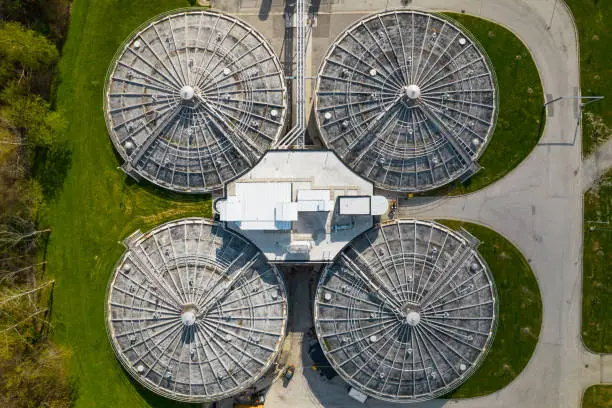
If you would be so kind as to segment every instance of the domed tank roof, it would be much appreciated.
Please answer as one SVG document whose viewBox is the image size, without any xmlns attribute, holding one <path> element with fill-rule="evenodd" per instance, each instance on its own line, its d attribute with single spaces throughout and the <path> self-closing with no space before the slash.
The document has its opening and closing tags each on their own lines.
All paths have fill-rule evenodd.
<svg viewBox="0 0 612 408">
<path fill-rule="evenodd" d="M 444 16 L 409 10 L 396 10 L 368 16 L 346 29 L 330 47 L 319 69 L 315 102 L 315 116 L 324 145 L 335 151 L 349 167 L 384 190 L 404 192 L 419 192 L 433 189 L 470 175 L 478 169 L 477 161 L 493 134 L 498 110 L 497 85 L 493 67 L 481 46 L 456 23 Z"/>
<path fill-rule="evenodd" d="M 135 234 L 126 241 L 128 248 L 116 266 L 108 287 L 106 311 L 107 327 L 111 343 L 118 359 L 131 376 L 153 392 L 172 399 L 191 402 L 217 401 L 244 391 L 269 370 L 280 350 L 286 327 L 287 303 L 284 281 L 276 267 L 268 263 L 264 255 L 246 239 L 217 223 L 199 218 L 190 218 L 164 224 L 145 234 Z"/>
<path fill-rule="evenodd" d="M 287 100 L 284 76 L 277 56 L 262 36 L 250 26 L 235 17 L 216 12 L 192 9 L 168 13 L 153 18 L 134 32 L 117 53 L 108 73 L 105 89 L 105 118 L 110 137 L 125 162 L 124 170 L 137 178 L 144 178 L 165 188 L 181 192 L 201 193 L 221 189 L 226 182 L 243 174 L 254 165 L 269 148 L 275 144 L 284 127 Z M 129 139 L 133 143 L 130 148 L 124 142 Z"/>
<path fill-rule="evenodd" d="M 497 298 L 493 280 L 487 265 L 474 247 L 474 240 L 435 222 L 399 220 L 380 225 L 355 238 L 322 273 L 315 297 L 315 327 L 321 347 L 331 365 L 351 386 L 372 397 L 393 402 L 413 402 L 436 398 L 451 391 L 467 380 L 483 360 L 492 343 L 497 323 Z"/>
</svg>

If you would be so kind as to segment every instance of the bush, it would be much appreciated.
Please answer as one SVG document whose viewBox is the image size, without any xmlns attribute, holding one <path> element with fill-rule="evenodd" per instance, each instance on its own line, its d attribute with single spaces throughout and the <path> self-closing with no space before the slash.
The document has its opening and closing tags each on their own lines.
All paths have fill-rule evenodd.
<svg viewBox="0 0 612 408">
<path fill-rule="evenodd" d="M 6 62 L 12 63 L 27 71 L 39 71 L 47 68 L 51 65 L 56 63 L 59 57 L 58 51 L 55 45 L 43 36 L 32 30 L 27 29 L 17 22 L 7 22 L 0 26 L 0 57 Z"/>
<path fill-rule="evenodd" d="M 26 94 L 24 89 L 15 83 L 11 83 L 0 95 L 0 101 L 5 105 L 0 108 L 0 123 L 17 133 L 23 142 L 28 144 L 33 147 L 49 147 L 53 145 L 57 139 L 58 135 L 64 132 L 67 126 L 66 120 L 61 113 L 50 110 L 50 104 L 38 95 L 32 94 Z"/>
<path fill-rule="evenodd" d="M 67 373 L 66 363 L 71 355 L 67 350 L 45 342 L 32 347 L 24 347 L 19 344 L 15 344 L 16 340 L 12 338 L 13 342 L 12 355 L 2 359 L 0 363 L 1 374 L 0 379 L 0 405 L 4 407 L 25 408 L 43 407 L 66 408 L 71 407 L 75 394 L 75 388 Z"/>
</svg>

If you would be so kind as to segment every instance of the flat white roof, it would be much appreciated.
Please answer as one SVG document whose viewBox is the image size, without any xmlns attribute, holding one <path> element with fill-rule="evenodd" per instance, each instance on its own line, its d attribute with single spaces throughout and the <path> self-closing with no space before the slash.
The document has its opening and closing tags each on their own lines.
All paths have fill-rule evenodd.
<svg viewBox="0 0 612 408">
<path fill-rule="evenodd" d="M 373 184 L 359 176 L 351 170 L 331 151 L 273 151 L 267 152 L 258 164 L 246 174 L 226 186 L 227 198 L 245 195 L 244 186 L 249 185 L 249 208 L 245 209 L 253 221 L 229 222 L 228 227 L 238 231 L 261 249 L 270 261 L 283 262 L 289 261 L 308 262 L 322 262 L 331 261 L 342 248 L 353 238 L 372 227 L 374 218 L 370 215 L 343 215 L 334 213 L 334 205 L 337 198 L 343 196 L 371 196 L 373 192 Z M 282 194 L 278 191 L 268 191 L 270 186 L 264 188 L 261 186 L 276 184 L 280 186 L 288 184 L 293 185 L 289 196 L 287 186 Z M 222 199 L 216 207 L 221 215 Z M 293 219 L 297 214 L 297 221 L 283 221 Z M 250 208 L 253 204 L 259 208 Z M 272 219 L 273 211 L 276 218 Z"/>
<path fill-rule="evenodd" d="M 297 201 L 319 201 L 330 200 L 330 190 L 324 189 L 315 190 L 311 189 L 299 189 L 297 192 Z"/>
<path fill-rule="evenodd" d="M 225 221 L 241 221 L 243 211 L 242 207 L 242 203 L 239 197 L 230 197 L 222 203 L 220 210 L 221 214 L 221 218 Z"/>
<path fill-rule="evenodd" d="M 333 210 L 333 201 L 329 200 L 324 200 L 326 201 L 320 200 L 316 201 L 312 200 L 305 201 L 297 201 L 298 209 L 301 212 L 328 212 Z"/>
<path fill-rule="evenodd" d="M 389 209 L 389 203 L 385 196 L 372 196 L 371 199 L 371 214 L 374 215 L 381 215 L 386 213 Z"/>
<path fill-rule="evenodd" d="M 298 204 L 294 202 L 285 202 L 277 204 L 275 211 L 276 211 L 276 220 L 281 221 L 294 221 L 298 219 Z"/>
<path fill-rule="evenodd" d="M 288 229 L 292 225 L 286 223 L 297 219 L 297 211 L 291 206 L 284 207 L 284 204 L 291 202 L 292 192 L 292 184 L 288 182 L 261 182 L 253 183 L 235 183 L 235 195 L 228 197 L 224 205 L 225 215 L 222 211 L 220 215 L 222 221 L 232 221 L 237 223 L 241 230 L 271 230 Z M 277 208 L 281 209 L 282 217 L 277 219 Z"/>
<path fill-rule="evenodd" d="M 334 201 L 330 200 L 331 194 L 330 190 L 326 189 L 299 189 L 297 192 L 298 210 L 304 212 L 332 211 L 334 207 Z"/>
<path fill-rule="evenodd" d="M 354 197 L 348 196 L 344 196 L 339 198 L 339 213 L 343 215 L 371 215 L 371 196 L 362 196 Z"/>
</svg>

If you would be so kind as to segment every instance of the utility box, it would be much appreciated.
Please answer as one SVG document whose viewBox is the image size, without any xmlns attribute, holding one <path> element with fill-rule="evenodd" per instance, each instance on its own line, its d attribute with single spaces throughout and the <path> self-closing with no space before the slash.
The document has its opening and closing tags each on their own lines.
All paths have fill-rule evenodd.
<svg viewBox="0 0 612 408">
<path fill-rule="evenodd" d="M 388 210 L 389 205 L 387 199 L 382 196 L 340 196 L 338 199 L 338 215 L 380 215 L 385 214 Z"/>
<path fill-rule="evenodd" d="M 367 400 L 368 396 L 362 392 L 352 387 L 348 390 L 348 395 L 352 398 L 358 401 L 363 404 Z"/>
</svg>

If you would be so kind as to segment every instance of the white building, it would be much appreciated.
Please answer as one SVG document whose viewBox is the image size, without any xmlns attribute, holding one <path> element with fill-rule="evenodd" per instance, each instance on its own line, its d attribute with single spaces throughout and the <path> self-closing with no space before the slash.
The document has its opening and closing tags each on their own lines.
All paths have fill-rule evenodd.
<svg viewBox="0 0 612 408">
<path fill-rule="evenodd" d="M 385 197 L 373 195 L 373 184 L 359 176 L 343 164 L 332 151 L 270 151 L 250 172 L 226 186 L 226 197 L 216 200 L 214 208 L 221 221 L 225 221 L 229 227 L 240 232 L 257 245 L 271 261 L 294 261 L 325 262 L 331 260 L 352 238 L 373 226 L 373 216 L 385 214 L 389 207 Z"/>
</svg>

